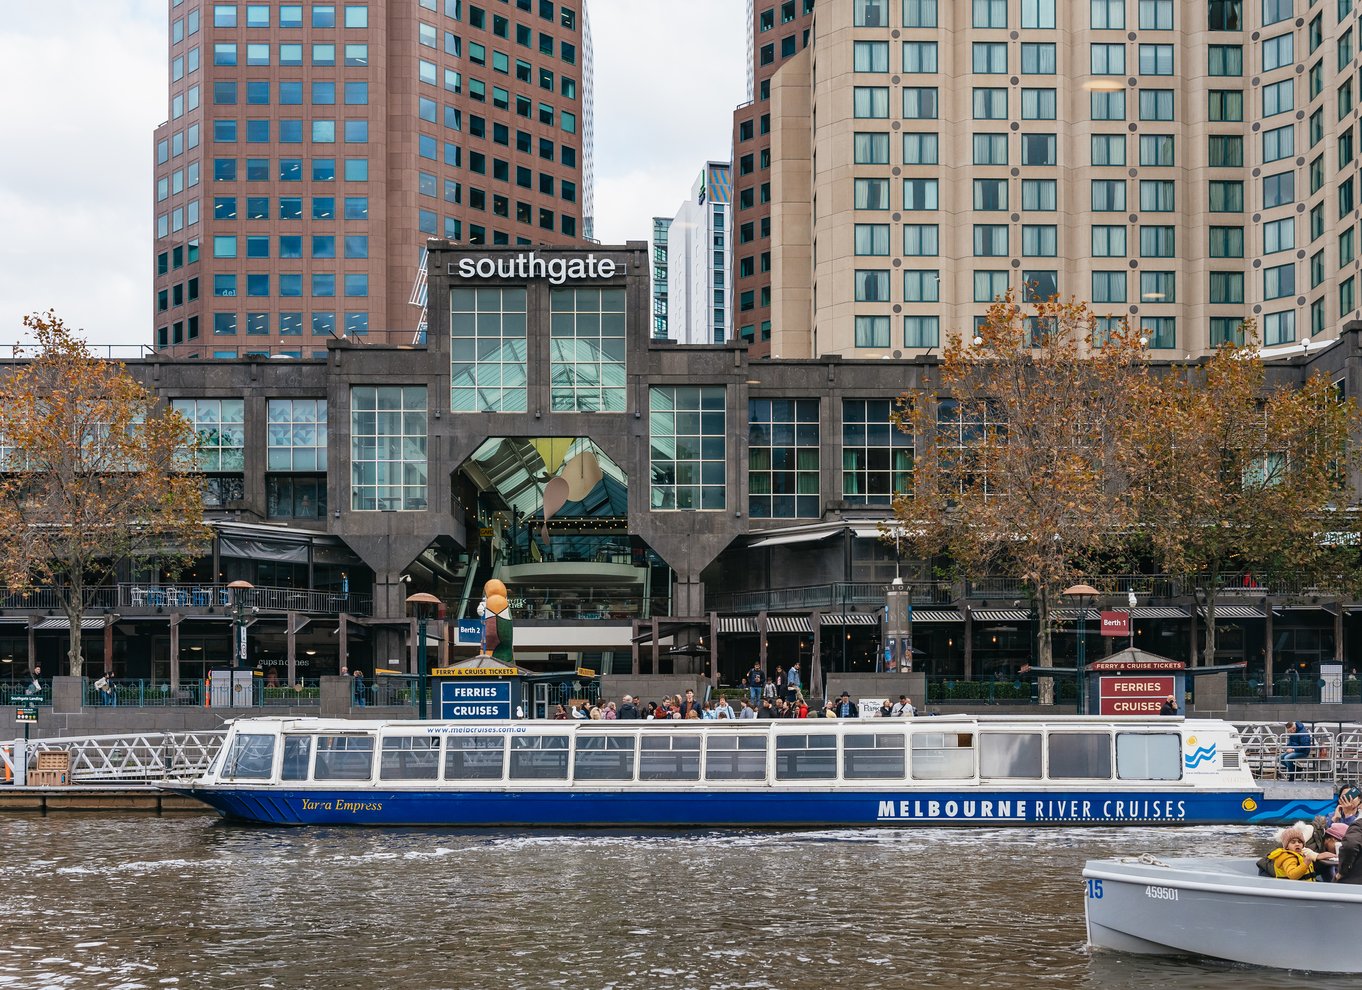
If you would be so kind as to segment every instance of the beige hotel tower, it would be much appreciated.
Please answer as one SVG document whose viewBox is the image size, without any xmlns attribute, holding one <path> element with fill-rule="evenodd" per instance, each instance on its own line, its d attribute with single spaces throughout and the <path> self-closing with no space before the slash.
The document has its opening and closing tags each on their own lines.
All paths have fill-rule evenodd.
<svg viewBox="0 0 1362 990">
<path fill-rule="evenodd" d="M 771 80 L 772 357 L 912 355 L 940 345 L 951 331 L 967 331 L 1005 288 L 1089 300 L 1105 319 L 1139 322 L 1156 356 L 1200 355 L 1232 335 L 1244 317 L 1256 317 L 1265 347 L 1331 337 L 1357 309 L 1359 27 L 1352 0 L 816 0 L 810 45 L 783 65 Z"/>
</svg>

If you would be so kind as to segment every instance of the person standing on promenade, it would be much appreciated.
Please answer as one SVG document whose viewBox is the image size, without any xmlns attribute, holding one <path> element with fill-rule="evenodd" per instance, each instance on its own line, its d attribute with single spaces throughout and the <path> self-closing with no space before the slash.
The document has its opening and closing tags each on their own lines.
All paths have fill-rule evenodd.
<svg viewBox="0 0 1362 990">
<path fill-rule="evenodd" d="M 354 680 L 354 702 L 357 707 L 365 707 L 367 703 L 363 671 L 359 669 L 356 669 L 353 676 Z"/>
<path fill-rule="evenodd" d="M 755 662 L 747 674 L 746 681 L 753 706 L 759 702 L 762 696 L 765 679 L 764 673 L 761 668 L 759 662 Z"/>
<path fill-rule="evenodd" d="M 1159 714 L 1162 716 L 1176 716 L 1180 714 L 1176 701 L 1175 696 L 1170 694 L 1166 699 L 1161 706 Z"/>
<path fill-rule="evenodd" d="M 802 676 L 800 670 L 800 664 L 797 660 L 789 670 L 786 677 L 786 700 L 793 704 L 802 687 Z"/>
</svg>

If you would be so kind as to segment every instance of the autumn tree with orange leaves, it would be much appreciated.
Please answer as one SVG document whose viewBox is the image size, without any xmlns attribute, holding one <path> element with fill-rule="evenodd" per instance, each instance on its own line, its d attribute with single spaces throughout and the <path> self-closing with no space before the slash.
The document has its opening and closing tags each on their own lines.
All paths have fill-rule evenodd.
<svg viewBox="0 0 1362 990">
<path fill-rule="evenodd" d="M 1243 326 L 1243 342 L 1223 344 L 1207 362 L 1171 370 L 1157 381 L 1157 389 L 1136 425 L 1133 488 L 1140 523 L 1131 533 L 1162 571 L 1179 577 L 1195 595 L 1204 620 L 1203 664 L 1213 664 L 1217 653 L 1216 598 L 1226 587 L 1263 586 L 1263 593 L 1291 594 L 1291 587 L 1270 584 L 1287 577 L 1300 587 L 1313 586 L 1334 594 L 1357 592 L 1359 526 L 1348 481 L 1356 462 L 1348 440 L 1362 426 L 1356 402 L 1341 396 L 1329 378 L 1315 373 L 1303 384 L 1268 388 L 1253 322 Z"/>
<path fill-rule="evenodd" d="M 1022 579 L 1038 617 L 1037 667 L 1053 667 L 1052 633 L 1064 588 L 1089 578 L 1134 516 L 1128 486 L 1131 422 L 1141 414 L 1135 402 L 1145 392 L 1133 385 L 1148 373 L 1139 334 L 1124 326 L 1099 337 L 1097 320 L 1084 303 L 1056 300 L 1022 305 L 1012 293 L 994 303 L 973 337 L 951 336 L 944 348 L 934 388 L 901 398 L 897 422 L 917 439 L 912 491 L 895 496 L 894 509 L 903 535 L 923 557 L 947 555 L 964 574 L 1008 573 Z M 1042 702 L 1052 700 L 1053 679 L 1041 680 Z"/>
<path fill-rule="evenodd" d="M 0 580 L 11 589 L 49 586 L 57 596 L 71 628 L 67 673 L 82 675 L 81 620 L 99 588 L 113 584 L 119 565 L 135 557 L 180 564 L 207 548 L 209 533 L 203 519 L 201 481 L 192 473 L 195 432 L 181 416 L 166 409 L 117 362 L 96 359 L 79 337 L 51 311 L 23 319 L 37 345 L 0 380 Z"/>
</svg>

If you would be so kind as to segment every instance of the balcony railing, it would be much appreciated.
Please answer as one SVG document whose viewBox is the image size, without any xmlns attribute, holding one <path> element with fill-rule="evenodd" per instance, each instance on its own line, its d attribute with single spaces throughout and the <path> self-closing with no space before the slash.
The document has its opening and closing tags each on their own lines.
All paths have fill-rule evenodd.
<svg viewBox="0 0 1362 990">
<path fill-rule="evenodd" d="M 857 605 L 883 605 L 887 585 L 876 582 L 836 582 L 790 588 L 712 595 L 707 598 L 707 609 L 718 612 L 751 614 L 762 611 L 804 611 L 837 609 Z M 914 606 L 948 605 L 951 601 L 951 585 L 947 582 L 905 582 L 906 589 L 911 591 Z"/>
<path fill-rule="evenodd" d="M 215 584 L 157 584 L 130 583 L 93 589 L 87 600 L 86 613 L 97 610 L 202 611 L 225 609 L 235 605 L 234 589 Z M 268 611 L 290 611 L 338 615 L 342 613 L 364 616 L 373 614 L 372 595 L 278 587 L 257 587 L 240 592 L 242 605 Z M 63 607 L 60 590 L 53 588 L 28 588 L 0 593 L 0 609 L 28 610 L 60 613 Z"/>
</svg>

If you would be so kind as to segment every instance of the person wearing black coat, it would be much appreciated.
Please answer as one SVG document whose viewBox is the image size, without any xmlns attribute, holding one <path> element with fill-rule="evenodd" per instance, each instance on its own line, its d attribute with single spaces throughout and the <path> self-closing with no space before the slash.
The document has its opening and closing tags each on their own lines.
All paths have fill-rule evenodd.
<svg viewBox="0 0 1362 990">
<path fill-rule="evenodd" d="M 639 710 L 631 696 L 625 695 L 621 704 L 618 709 L 617 716 L 617 720 L 636 720 L 640 718 Z"/>
<path fill-rule="evenodd" d="M 1338 848 L 1337 882 L 1362 885 L 1362 817 L 1349 826 Z"/>
</svg>

